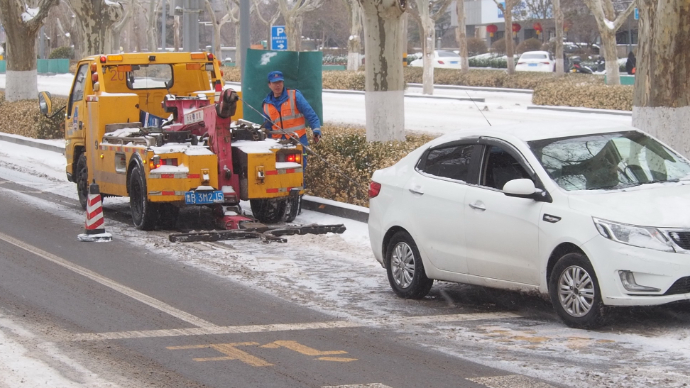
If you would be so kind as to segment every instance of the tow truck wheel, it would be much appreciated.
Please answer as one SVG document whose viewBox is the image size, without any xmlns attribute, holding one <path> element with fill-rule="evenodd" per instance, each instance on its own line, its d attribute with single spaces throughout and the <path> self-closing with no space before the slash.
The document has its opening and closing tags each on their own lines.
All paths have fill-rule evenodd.
<svg viewBox="0 0 690 388">
<path fill-rule="evenodd" d="M 147 200 L 147 190 L 145 178 L 140 166 L 136 166 L 132 171 L 130 175 L 130 182 L 129 186 L 130 192 L 130 205 L 133 222 L 136 228 L 142 230 L 153 230 L 158 220 L 158 205 Z"/>
<path fill-rule="evenodd" d="M 295 196 L 293 197 L 288 197 L 285 208 L 284 215 L 284 222 L 290 222 L 294 221 L 299 212 L 300 204 L 300 196 Z"/>
<path fill-rule="evenodd" d="M 282 220 L 286 209 L 286 201 L 283 199 L 274 198 L 272 199 L 254 199 L 250 200 L 250 204 L 253 215 L 259 222 L 269 224 L 276 223 Z"/>
<path fill-rule="evenodd" d="M 88 177 L 87 162 L 86 157 L 83 152 L 79 157 L 77 162 L 76 173 L 76 179 L 77 189 L 79 201 L 83 209 L 85 210 L 87 206 L 89 190 Z"/>
</svg>

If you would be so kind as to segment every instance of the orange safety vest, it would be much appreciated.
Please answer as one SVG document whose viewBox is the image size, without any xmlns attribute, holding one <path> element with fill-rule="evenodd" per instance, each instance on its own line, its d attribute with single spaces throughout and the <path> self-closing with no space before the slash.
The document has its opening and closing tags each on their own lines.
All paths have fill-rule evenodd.
<svg viewBox="0 0 690 388">
<path fill-rule="evenodd" d="M 287 89 L 288 99 L 281 106 L 279 112 L 272 103 L 264 103 L 264 112 L 270 119 L 272 121 L 286 131 L 292 131 L 299 137 L 306 136 L 306 129 L 304 116 L 298 109 L 296 105 L 295 90 Z M 282 137 L 282 134 L 272 134 L 273 138 L 277 139 Z M 273 126 L 270 127 L 273 131 Z"/>
</svg>

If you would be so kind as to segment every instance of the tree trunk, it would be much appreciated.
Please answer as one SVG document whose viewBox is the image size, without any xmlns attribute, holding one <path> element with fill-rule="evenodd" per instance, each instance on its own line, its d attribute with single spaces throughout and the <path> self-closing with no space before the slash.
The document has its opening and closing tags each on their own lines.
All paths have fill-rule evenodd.
<svg viewBox="0 0 690 388">
<path fill-rule="evenodd" d="M 405 8 L 405 2 L 401 0 L 358 0 L 363 8 L 364 15 L 366 87 L 365 96 L 367 141 L 389 141 L 405 139 L 404 124 L 404 83 L 403 68 L 401 60 L 402 54 L 402 46 L 400 37 L 401 29 L 401 18 Z"/>
<path fill-rule="evenodd" d="M 637 64 L 633 105 L 633 125 L 659 138 L 667 144 L 672 146 L 686 157 L 690 157 L 690 30 L 687 25 L 690 18 L 690 0 L 667 0 L 658 2 L 654 0 L 641 0 L 638 5 L 640 14 L 639 25 L 640 42 L 638 47 Z"/>
<path fill-rule="evenodd" d="M 423 89 L 422 93 L 426 95 L 433 95 L 434 89 L 434 66 L 435 34 L 435 25 L 429 16 L 421 12 L 420 11 L 422 36 L 423 64 Z"/>
<path fill-rule="evenodd" d="M 300 16 L 295 16 L 291 15 L 286 18 L 285 23 L 286 34 L 288 41 L 288 50 L 293 51 L 301 51 L 301 38 L 302 34 L 303 18 Z"/>
<path fill-rule="evenodd" d="M 111 26 L 116 22 L 122 18 L 124 11 L 121 3 L 107 2 L 100 0 L 70 0 L 70 4 L 73 11 L 77 17 L 80 27 L 82 39 L 82 56 L 101 54 L 112 51 L 108 44 L 110 40 L 105 38 L 109 35 Z"/>
<path fill-rule="evenodd" d="M 456 30 L 456 40 L 458 44 L 461 58 L 461 71 L 466 74 L 469 70 L 468 49 L 467 43 L 466 28 L 465 17 L 464 4 L 464 0 L 456 0 L 456 12 L 458 23 Z"/>
<path fill-rule="evenodd" d="M 600 30 L 601 42 L 601 48 L 603 51 L 605 60 L 606 80 L 606 85 L 620 85 L 620 77 L 616 42 L 616 32 L 608 28 L 604 30 Z"/>
<path fill-rule="evenodd" d="M 556 74 L 560 75 L 564 75 L 566 69 L 565 68 L 563 46 L 563 30 L 564 18 L 563 11 L 561 7 L 561 0 L 552 0 L 555 20 L 556 44 L 555 48 L 556 70 Z"/>
<path fill-rule="evenodd" d="M 512 14 L 513 4 L 511 0 L 506 0 L 506 7 L 504 12 L 505 26 L 505 41 L 506 45 L 507 65 L 507 74 L 515 74 L 514 48 L 514 44 L 512 28 Z"/>
<path fill-rule="evenodd" d="M 6 1 L 0 1 L 0 20 L 6 32 L 7 63 L 6 72 L 5 99 L 10 102 L 28 99 L 35 99 L 38 93 L 37 82 L 37 67 L 36 38 L 39 30 L 50 9 L 58 4 L 58 0 L 45 0 L 40 2 L 38 6 L 39 10 L 31 20 L 23 21 L 22 14 L 26 12 L 24 2 Z"/>
<path fill-rule="evenodd" d="M 356 0 L 352 0 L 348 2 L 351 14 L 350 23 L 350 36 L 348 42 L 348 57 L 347 70 L 354 71 L 358 70 L 361 64 L 361 45 L 362 15 L 362 10 L 359 4 Z"/>
<path fill-rule="evenodd" d="M 156 17 L 158 6 L 161 4 L 156 0 L 149 0 L 149 8 L 147 12 L 147 48 L 149 52 L 154 52 L 158 51 L 157 30 L 157 15 Z"/>
<path fill-rule="evenodd" d="M 173 19 L 174 41 L 174 51 L 179 53 L 181 44 L 180 31 L 180 17 L 179 15 L 175 15 Z"/>
</svg>

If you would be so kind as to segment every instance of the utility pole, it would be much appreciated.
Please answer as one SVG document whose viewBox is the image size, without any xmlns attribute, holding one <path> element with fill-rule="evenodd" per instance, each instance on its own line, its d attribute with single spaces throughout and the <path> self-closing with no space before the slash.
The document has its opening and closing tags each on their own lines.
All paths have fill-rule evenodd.
<svg viewBox="0 0 690 388">
<path fill-rule="evenodd" d="M 199 0 L 184 0 L 183 17 L 183 51 L 191 52 L 192 51 L 199 51 Z"/>
<path fill-rule="evenodd" d="M 246 62 L 247 52 L 249 48 L 250 44 L 250 32 L 249 28 L 250 18 L 250 0 L 240 0 L 240 47 L 239 47 L 241 55 L 241 79 L 243 80 L 246 67 Z"/>
</svg>

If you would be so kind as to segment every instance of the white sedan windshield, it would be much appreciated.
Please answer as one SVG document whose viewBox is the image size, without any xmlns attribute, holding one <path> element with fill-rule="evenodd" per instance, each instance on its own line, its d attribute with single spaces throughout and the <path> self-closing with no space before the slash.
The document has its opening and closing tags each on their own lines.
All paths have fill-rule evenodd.
<svg viewBox="0 0 690 388">
<path fill-rule="evenodd" d="M 530 147 L 535 155 L 551 178 L 561 187 L 566 190 L 583 190 L 616 189 L 650 183 L 676 181 L 690 178 L 690 163 L 685 159 L 653 139 L 639 132 L 631 132 L 596 134 L 566 138 L 548 139 L 529 142 Z"/>
</svg>

